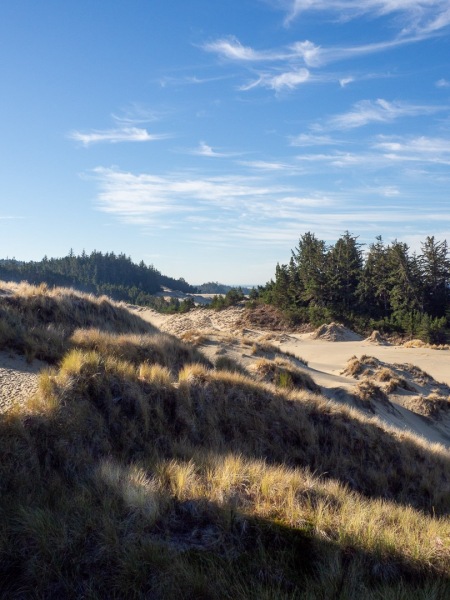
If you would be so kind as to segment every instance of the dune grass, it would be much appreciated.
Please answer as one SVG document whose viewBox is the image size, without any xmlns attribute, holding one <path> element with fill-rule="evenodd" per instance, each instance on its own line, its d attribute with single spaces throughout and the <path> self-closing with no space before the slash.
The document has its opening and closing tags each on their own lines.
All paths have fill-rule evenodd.
<svg viewBox="0 0 450 600">
<path fill-rule="evenodd" d="M 286 359 L 278 357 L 274 360 L 269 360 L 263 357 L 257 361 L 254 366 L 254 370 L 261 380 L 272 383 L 278 387 L 285 388 L 290 390 L 295 389 L 303 389 L 318 393 L 320 388 L 313 380 L 310 375 L 295 366 Z"/>
<path fill-rule="evenodd" d="M 174 340 L 145 332 L 114 332 L 103 330 L 72 331 L 67 338 L 70 348 L 56 366 L 40 374 L 38 394 L 0 417 L 0 598 L 69 598 L 294 599 L 445 599 L 450 593 L 450 456 L 441 446 L 431 445 L 412 435 L 390 429 L 375 419 L 306 391 L 257 381 L 242 373 L 210 368 L 192 349 L 179 348 Z M 159 355 L 154 343 L 164 348 Z"/>
<path fill-rule="evenodd" d="M 200 364 L 184 367 L 175 383 L 168 368 L 157 365 L 140 366 L 93 351 L 73 350 L 63 360 L 58 371 L 42 373 L 39 395 L 24 408 L 1 417 L 2 523 L 10 523 L 0 537 L 0 550 L 11 597 L 20 589 L 37 590 L 42 597 L 83 594 L 100 599 L 106 584 L 109 597 L 205 597 L 210 598 L 305 597 L 331 597 L 378 597 L 386 592 L 410 594 L 411 598 L 426 597 L 425 590 L 448 590 L 450 522 L 447 517 L 449 457 L 441 448 L 383 428 L 378 421 L 325 402 L 318 396 L 266 386 L 240 374 L 209 370 Z"/>
<path fill-rule="evenodd" d="M 21 284 L 3 284 L 2 288 L 9 293 L 0 296 L 0 349 L 12 350 L 25 355 L 30 362 L 35 358 L 54 363 L 58 361 L 70 347 L 68 341 L 73 332 L 79 328 L 97 328 L 104 331 L 118 333 L 147 333 L 156 331 L 153 327 L 135 315 L 131 314 L 124 306 L 113 302 L 104 296 L 100 298 L 63 288 L 49 289 L 44 283 L 37 287 L 22 282 Z"/>
</svg>

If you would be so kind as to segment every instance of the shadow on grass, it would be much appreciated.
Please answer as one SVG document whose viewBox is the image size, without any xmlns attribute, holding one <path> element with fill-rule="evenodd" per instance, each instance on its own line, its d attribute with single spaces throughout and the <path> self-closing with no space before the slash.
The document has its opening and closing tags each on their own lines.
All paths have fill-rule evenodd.
<svg viewBox="0 0 450 600">
<path fill-rule="evenodd" d="M 449 457 L 402 435 L 388 432 L 380 425 L 311 395 L 295 396 L 265 387 L 237 374 L 215 373 L 199 367 L 186 372 L 177 385 L 140 380 L 129 371 L 115 370 L 99 356 L 81 365 L 76 376 L 55 378 L 53 387 L 45 392 L 41 407 L 29 413 L 2 415 L 0 422 L 0 519 L 0 595 L 5 598 L 72 598 L 102 598 L 133 598 L 301 598 L 306 585 L 311 598 L 370 598 L 367 589 L 383 597 L 383 589 L 395 590 L 399 598 L 406 583 L 414 590 L 438 589 L 437 598 L 449 589 L 448 573 L 436 573 L 427 560 L 409 562 L 394 548 L 382 548 L 379 553 L 365 551 L 355 538 L 340 543 L 305 522 L 294 528 L 250 515 L 231 501 L 220 504 L 203 499 L 178 500 L 172 489 L 155 492 L 149 482 L 153 472 L 147 466 L 144 476 L 133 475 L 136 484 L 123 486 L 132 464 L 155 465 L 166 460 L 194 461 L 199 452 L 223 457 L 235 454 L 275 466 L 304 467 L 326 479 L 335 479 L 368 498 L 386 498 L 432 515 L 446 515 L 449 510 L 448 478 L 450 470 Z M 120 467 L 106 478 L 98 476 L 100 464 L 112 460 Z"/>
<path fill-rule="evenodd" d="M 332 598 L 338 599 L 381 598 L 445 598 L 450 590 L 449 573 L 438 573 L 425 561 L 409 561 L 396 550 L 366 552 L 356 538 L 341 543 L 326 538 L 307 523 L 294 528 L 265 519 L 247 515 L 233 507 L 204 500 L 178 500 L 168 493 L 157 499 L 161 509 L 156 516 L 146 511 L 144 504 L 130 508 L 129 500 L 119 486 L 106 486 L 91 476 L 66 488 L 65 493 L 49 502 L 49 489 L 43 491 L 42 502 L 36 497 L 21 500 L 19 504 L 4 511 L 2 516 L 12 519 L 13 525 L 2 540 L 0 572 L 0 598 L 11 599 L 42 598 L 172 598 L 189 599 Z"/>
</svg>

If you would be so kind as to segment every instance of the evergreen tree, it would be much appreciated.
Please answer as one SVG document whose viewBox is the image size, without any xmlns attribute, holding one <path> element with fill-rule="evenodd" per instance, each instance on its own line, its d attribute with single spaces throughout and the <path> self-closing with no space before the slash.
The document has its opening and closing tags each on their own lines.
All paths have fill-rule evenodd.
<svg viewBox="0 0 450 600">
<path fill-rule="evenodd" d="M 339 314 L 344 315 L 353 311 L 357 308 L 358 302 L 358 290 L 362 276 L 363 259 L 362 258 L 361 244 L 357 242 L 357 237 L 351 235 L 347 230 L 330 250 L 327 257 L 327 275 L 328 303 L 331 309 Z"/>
<path fill-rule="evenodd" d="M 417 257 L 409 255 L 409 248 L 406 243 L 398 242 L 396 239 L 388 249 L 388 256 L 389 274 L 388 276 L 390 303 L 393 310 L 398 313 L 405 313 L 415 311 L 421 311 L 422 307 L 421 303 L 420 276 Z"/>
<path fill-rule="evenodd" d="M 424 307 L 426 312 L 435 317 L 441 317 L 445 315 L 446 309 L 449 299 L 449 289 L 450 267 L 448 248 L 447 241 L 437 242 L 433 236 L 426 238 L 425 242 L 421 245 L 422 249 L 422 253 L 419 257 L 421 276 L 423 281 L 424 301 Z"/>
<path fill-rule="evenodd" d="M 388 251 L 384 244 L 381 236 L 376 236 L 376 242 L 370 245 L 363 269 L 359 289 L 359 293 L 364 312 L 368 313 L 372 317 L 379 318 L 388 316 L 390 312 L 390 308 L 389 291 L 390 287 L 389 276 L 389 266 Z"/>
<path fill-rule="evenodd" d="M 326 249 L 325 242 L 316 238 L 314 234 L 307 232 L 300 238 L 298 247 L 292 253 L 292 257 L 297 271 L 298 291 L 299 298 L 306 304 L 324 305 L 326 297 Z"/>
</svg>

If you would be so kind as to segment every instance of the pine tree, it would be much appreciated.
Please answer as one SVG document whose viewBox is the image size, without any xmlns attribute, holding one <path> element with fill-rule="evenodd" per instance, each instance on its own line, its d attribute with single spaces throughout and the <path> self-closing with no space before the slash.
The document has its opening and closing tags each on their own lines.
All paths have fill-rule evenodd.
<svg viewBox="0 0 450 600">
<path fill-rule="evenodd" d="M 426 312 L 435 317 L 441 317 L 445 315 L 449 297 L 450 262 L 447 241 L 437 242 L 433 236 L 427 237 L 422 246 L 422 253 L 419 257 L 419 261 L 424 290 L 424 306 Z"/>
<path fill-rule="evenodd" d="M 347 230 L 331 249 L 328 254 L 327 261 L 327 276 L 328 300 L 331 308 L 339 313 L 344 315 L 354 311 L 358 304 L 358 290 L 362 276 L 363 259 L 362 258 L 361 244 L 357 242 L 357 236 L 351 235 Z"/>
<path fill-rule="evenodd" d="M 364 311 L 376 318 L 385 317 L 389 315 L 390 309 L 389 292 L 390 288 L 388 251 L 382 240 L 382 236 L 377 236 L 375 243 L 371 244 L 365 262 L 359 288 L 359 293 Z"/>
<path fill-rule="evenodd" d="M 302 301 L 307 305 L 312 303 L 319 306 L 324 305 L 326 298 L 326 249 L 325 242 L 316 238 L 314 234 L 307 232 L 300 238 L 298 247 L 291 254 L 297 269 L 299 286 L 299 295 Z"/>
</svg>

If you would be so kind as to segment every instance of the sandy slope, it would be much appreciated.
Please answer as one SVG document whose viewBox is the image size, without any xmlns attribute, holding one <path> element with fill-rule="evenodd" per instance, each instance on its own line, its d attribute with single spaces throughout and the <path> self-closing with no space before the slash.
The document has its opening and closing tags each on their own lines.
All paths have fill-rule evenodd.
<svg viewBox="0 0 450 600">
<path fill-rule="evenodd" d="M 411 380 L 413 392 L 396 391 L 389 394 L 389 401 L 387 405 L 376 401 L 372 402 L 372 412 L 388 424 L 403 430 L 410 430 L 433 442 L 438 442 L 450 447 L 450 410 L 442 412 L 437 418 L 427 417 L 407 407 L 407 399 L 427 397 L 436 391 L 450 403 L 448 391 L 439 387 L 437 382 L 450 385 L 450 350 L 438 350 L 427 348 L 411 348 L 376 343 L 361 338 L 348 330 L 340 337 L 346 341 L 330 341 L 315 337 L 313 333 L 273 332 L 244 329 L 239 324 L 245 309 L 237 307 L 218 312 L 201 309 L 194 310 L 185 315 L 161 315 L 150 309 L 139 309 L 139 315 L 161 329 L 178 336 L 193 330 L 207 335 L 207 340 L 200 348 L 213 361 L 219 356 L 227 355 L 247 368 L 262 355 L 253 356 L 246 344 L 230 343 L 229 336 L 243 337 L 247 340 L 264 340 L 279 349 L 280 353 L 287 353 L 306 360 L 309 366 L 305 369 L 322 388 L 323 394 L 331 400 L 352 403 L 350 396 L 355 390 L 359 380 L 342 373 L 351 357 L 367 355 L 375 357 L 390 366 L 405 363 L 419 367 L 433 377 L 431 384 L 421 385 Z"/>
<path fill-rule="evenodd" d="M 17 402 L 21 402 L 27 398 L 37 390 L 38 372 L 48 365 L 36 359 L 32 364 L 28 364 L 23 356 L 18 356 L 2 351 L 0 354 L 0 412 L 3 412 L 12 406 Z"/>
<path fill-rule="evenodd" d="M 396 428 L 410 430 L 433 442 L 438 442 L 450 447 L 450 390 L 438 383 L 450 385 L 450 350 L 438 350 L 427 348 L 406 348 L 402 346 L 382 345 L 358 338 L 353 332 L 343 331 L 337 337 L 343 341 L 330 341 L 309 333 L 264 331 L 242 327 L 242 319 L 246 310 L 238 306 L 218 312 L 198 308 L 184 315 L 162 315 L 153 310 L 130 306 L 131 310 L 163 331 L 182 337 L 194 330 L 198 336 L 191 336 L 194 344 L 202 333 L 201 349 L 213 363 L 221 356 L 234 360 L 250 373 L 261 356 L 271 359 L 289 354 L 307 362 L 308 367 L 299 362 L 295 366 L 310 375 L 322 389 L 322 393 L 331 401 L 344 402 L 375 415 Z M 413 391 L 396 390 L 388 395 L 388 402 L 380 402 L 375 399 L 367 404 L 355 402 L 355 392 L 361 380 L 343 373 L 350 357 L 373 356 L 398 373 L 400 364 L 416 365 L 433 378 L 423 384 L 406 374 Z M 47 365 L 38 361 L 28 364 L 24 358 L 4 352 L 0 352 L 0 412 L 30 396 L 37 388 L 38 372 Z M 429 415 L 419 408 L 434 397 L 439 397 L 440 406 L 446 408 Z M 272 350 L 263 351 L 267 344 L 272 345 Z"/>
</svg>

